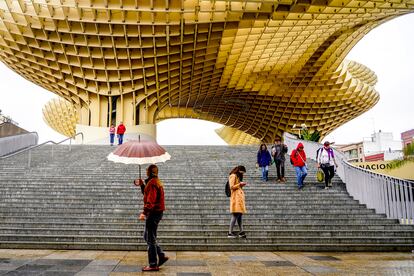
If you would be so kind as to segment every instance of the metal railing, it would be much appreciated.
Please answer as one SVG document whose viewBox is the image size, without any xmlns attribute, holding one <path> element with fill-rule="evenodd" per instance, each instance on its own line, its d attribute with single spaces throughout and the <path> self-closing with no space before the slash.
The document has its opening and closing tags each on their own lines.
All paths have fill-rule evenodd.
<svg viewBox="0 0 414 276">
<path fill-rule="evenodd" d="M 31 164 L 32 154 L 32 150 L 39 148 L 47 144 L 52 144 L 51 153 L 51 157 L 53 158 L 54 153 L 53 149 L 53 145 L 56 145 L 61 144 L 69 140 L 69 151 L 71 151 L 72 147 L 71 148 L 72 143 L 72 139 L 80 135 L 82 138 L 82 143 L 83 145 L 84 136 L 82 132 L 78 133 L 74 135 L 59 142 L 55 142 L 51 140 L 42 143 L 38 145 L 33 146 L 13 153 L 2 157 L 0 157 L 0 159 L 5 159 L 14 156 L 22 154 L 26 152 L 28 152 L 28 168 L 30 168 Z"/>
<path fill-rule="evenodd" d="M 388 218 L 397 219 L 403 224 L 414 224 L 414 182 L 377 173 L 355 166 L 346 161 L 345 155 L 341 152 L 334 149 L 335 157 L 338 165 L 337 174 L 342 180 L 346 184 L 346 188 L 349 194 L 355 199 L 369 208 L 375 209 L 376 213 L 385 214 Z M 291 150 L 295 148 L 300 141 L 304 145 L 304 149 L 307 157 L 316 160 L 316 152 L 318 148 L 322 147 L 322 144 L 310 141 L 300 140 L 291 134 L 285 133 L 284 138 L 285 143 Z"/>
</svg>

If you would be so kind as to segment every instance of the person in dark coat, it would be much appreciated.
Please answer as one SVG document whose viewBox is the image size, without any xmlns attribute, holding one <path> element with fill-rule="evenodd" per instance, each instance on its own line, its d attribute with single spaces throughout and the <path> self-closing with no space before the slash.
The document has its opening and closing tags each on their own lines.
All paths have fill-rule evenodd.
<svg viewBox="0 0 414 276">
<path fill-rule="evenodd" d="M 260 167 L 262 172 L 262 176 L 261 179 L 265 181 L 268 181 L 268 170 L 269 166 L 271 163 L 271 156 L 268 150 L 267 151 L 267 147 L 265 144 L 261 144 L 261 145 L 257 154 L 257 160 L 256 167 Z"/>
<path fill-rule="evenodd" d="M 147 169 L 147 178 L 145 182 L 141 179 L 134 180 L 134 184 L 140 187 L 143 194 L 144 206 L 143 211 L 138 218 L 145 221 L 144 239 L 147 243 L 148 247 L 148 252 L 149 266 L 142 267 L 142 271 L 159 271 L 159 267 L 169 259 L 165 254 L 157 242 L 157 231 L 158 225 L 162 218 L 165 207 L 164 191 L 162 182 L 158 179 L 158 167 L 152 163 Z"/>
<path fill-rule="evenodd" d="M 277 182 L 286 182 L 285 175 L 285 156 L 288 151 L 288 149 L 286 145 L 282 143 L 280 139 L 276 137 L 275 142 L 275 144 L 273 145 L 271 149 L 272 155 L 273 156 L 276 167 L 277 173 Z"/>
</svg>

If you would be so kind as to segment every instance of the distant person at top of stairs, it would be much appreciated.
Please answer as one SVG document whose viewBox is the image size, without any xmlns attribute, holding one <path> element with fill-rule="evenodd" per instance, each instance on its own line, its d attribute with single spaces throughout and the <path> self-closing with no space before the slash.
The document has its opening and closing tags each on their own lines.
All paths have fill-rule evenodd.
<svg viewBox="0 0 414 276">
<path fill-rule="evenodd" d="M 157 231 L 158 225 L 162 218 L 165 207 L 165 202 L 163 185 L 158 176 L 158 167 L 152 163 L 147 169 L 147 178 L 144 182 L 141 178 L 134 181 L 134 185 L 139 185 L 144 196 L 144 209 L 138 218 L 145 221 L 144 239 L 147 243 L 148 247 L 148 254 L 149 266 L 142 267 L 142 271 L 159 271 L 159 267 L 169 259 L 165 254 L 157 242 Z M 158 263 L 157 260 L 157 255 L 158 257 Z"/>
<path fill-rule="evenodd" d="M 122 121 L 121 121 L 117 128 L 117 132 L 115 133 L 117 133 L 118 141 L 118 145 L 121 145 L 123 142 L 123 138 L 124 134 L 126 131 L 126 127 L 124 126 Z"/>
<path fill-rule="evenodd" d="M 275 144 L 272 146 L 271 151 L 276 167 L 277 173 L 277 182 L 286 182 L 286 180 L 284 176 L 285 174 L 285 156 L 288 151 L 287 145 L 283 144 L 282 143 L 280 138 L 276 138 L 275 140 Z"/>
<path fill-rule="evenodd" d="M 338 167 L 334 156 L 334 152 L 332 148 L 330 146 L 330 142 L 326 141 L 325 140 L 324 145 L 324 146 L 318 149 L 317 152 L 316 159 L 317 163 L 317 167 L 322 169 L 324 173 L 325 179 L 325 189 L 329 189 L 329 187 L 332 187 L 332 178 L 334 177 L 335 171 L 335 167 Z"/>
<path fill-rule="evenodd" d="M 110 141 L 110 145 L 113 146 L 114 142 L 115 131 L 116 131 L 115 127 L 112 123 L 109 129 Z"/>
<path fill-rule="evenodd" d="M 257 154 L 257 160 L 256 167 L 260 167 L 262 172 L 262 177 L 260 178 L 264 181 L 268 181 L 268 170 L 269 166 L 271 163 L 271 156 L 268 150 L 267 151 L 267 147 L 265 144 L 261 144 L 261 145 Z"/>
<path fill-rule="evenodd" d="M 246 171 L 245 167 L 240 165 L 234 168 L 233 168 L 229 175 L 229 182 L 231 191 L 230 204 L 230 212 L 232 216 L 229 228 L 228 237 L 230 238 L 234 238 L 238 237 L 242 238 L 246 238 L 246 235 L 243 229 L 242 219 L 242 215 L 246 212 L 245 201 L 245 196 L 242 188 L 248 183 L 242 182 L 243 175 Z M 240 232 L 238 233 L 233 232 L 233 229 L 237 220 L 237 224 L 238 222 Z"/>
<path fill-rule="evenodd" d="M 304 180 L 307 175 L 306 156 L 304 149 L 304 147 L 302 143 L 297 144 L 297 148 L 293 150 L 290 157 L 292 165 L 294 166 L 297 178 L 298 189 L 300 190 L 303 188 L 304 184 Z"/>
</svg>

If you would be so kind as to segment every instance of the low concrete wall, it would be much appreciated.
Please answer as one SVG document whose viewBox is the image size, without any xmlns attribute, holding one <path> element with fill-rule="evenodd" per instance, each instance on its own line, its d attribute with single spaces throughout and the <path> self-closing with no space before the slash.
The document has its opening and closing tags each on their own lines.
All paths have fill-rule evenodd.
<svg viewBox="0 0 414 276">
<path fill-rule="evenodd" d="M 109 127 L 98 127 L 76 124 L 76 133 L 83 132 L 84 136 L 83 144 L 102 144 L 109 145 Z M 124 141 L 133 140 L 138 140 L 138 135 L 140 135 L 142 140 L 156 140 L 156 124 L 147 124 L 143 125 L 130 126 L 126 125 L 126 132 L 124 135 Z M 82 138 L 78 135 L 75 140 L 75 143 L 80 144 L 82 143 Z M 115 137 L 115 143 L 117 143 L 116 135 Z"/>
<path fill-rule="evenodd" d="M 11 136 L 0 138 L 0 156 L 4 156 L 18 151 L 25 148 L 39 144 L 38 143 L 38 134 L 36 133 L 24 133 L 26 134 L 22 134 Z"/>
</svg>

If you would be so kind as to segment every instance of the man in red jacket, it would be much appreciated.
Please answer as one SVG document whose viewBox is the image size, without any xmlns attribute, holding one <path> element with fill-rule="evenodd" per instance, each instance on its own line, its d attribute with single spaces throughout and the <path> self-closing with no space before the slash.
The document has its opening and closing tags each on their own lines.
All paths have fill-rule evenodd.
<svg viewBox="0 0 414 276">
<path fill-rule="evenodd" d="M 122 121 L 121 121 L 117 128 L 118 145 L 121 145 L 123 142 L 123 137 L 126 130 L 125 126 L 124 126 Z"/>
<path fill-rule="evenodd" d="M 303 188 L 304 184 L 304 180 L 307 175 L 306 156 L 305 152 L 304 151 L 304 147 L 302 143 L 299 143 L 296 149 L 293 150 L 290 157 L 296 172 L 298 188 L 299 190 Z"/>
<path fill-rule="evenodd" d="M 139 185 L 144 196 L 144 209 L 138 218 L 141 220 L 145 220 L 144 238 L 148 246 L 148 252 L 149 266 L 142 267 L 142 271 L 159 271 L 159 267 L 169 259 L 158 244 L 156 239 L 157 237 L 157 227 L 162 218 L 165 207 L 165 203 L 163 185 L 158 177 L 158 167 L 153 164 L 148 167 L 147 172 L 148 177 L 145 182 L 140 179 L 134 181 L 134 185 Z M 158 263 L 157 260 L 157 255 L 158 257 Z"/>
</svg>

